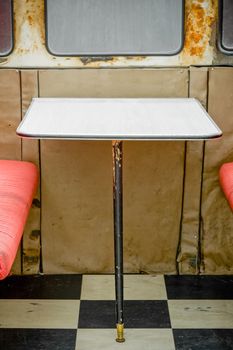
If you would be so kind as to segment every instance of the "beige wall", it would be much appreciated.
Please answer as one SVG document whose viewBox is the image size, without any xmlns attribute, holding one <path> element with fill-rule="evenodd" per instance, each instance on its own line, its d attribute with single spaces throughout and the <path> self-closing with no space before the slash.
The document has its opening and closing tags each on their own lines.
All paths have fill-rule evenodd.
<svg viewBox="0 0 233 350">
<path fill-rule="evenodd" d="M 209 92 L 208 107 L 209 111 L 223 131 L 224 136 L 220 139 L 212 142 L 208 141 L 205 146 L 205 155 L 203 167 L 203 184 L 201 214 L 201 243 L 202 263 L 201 268 L 203 272 L 207 271 L 210 273 L 233 273 L 233 216 L 223 195 L 218 185 L 218 169 L 223 162 L 231 162 L 233 159 L 233 68 L 210 68 L 209 73 Z"/>
<path fill-rule="evenodd" d="M 37 164 L 41 172 L 41 181 L 25 232 L 21 251 L 19 253 L 13 272 L 36 273 L 42 268 L 44 273 L 95 272 L 113 272 L 112 179 L 111 142 L 50 141 L 20 140 L 15 134 L 15 129 L 33 96 L 62 96 L 79 97 L 84 96 L 127 97 L 196 97 L 208 108 L 210 113 L 224 131 L 224 137 L 218 140 L 204 142 L 125 142 L 124 147 L 124 251 L 126 272 L 185 273 L 233 273 L 233 217 L 219 188 L 217 174 L 221 162 L 232 160 L 233 132 L 232 116 L 233 104 L 233 68 L 200 68 L 184 69 L 118 69 L 52 70 L 32 71 L 0 70 L 0 108 L 1 158 L 30 160 Z"/>
</svg>

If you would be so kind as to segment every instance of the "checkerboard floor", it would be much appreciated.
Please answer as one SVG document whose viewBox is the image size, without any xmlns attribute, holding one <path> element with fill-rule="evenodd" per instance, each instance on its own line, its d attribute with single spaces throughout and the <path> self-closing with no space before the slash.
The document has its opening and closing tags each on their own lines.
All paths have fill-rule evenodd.
<svg viewBox="0 0 233 350">
<path fill-rule="evenodd" d="M 142 275 L 125 275 L 124 279 L 125 287 L 125 343 L 115 343 L 114 293 L 114 275 L 42 275 L 40 276 L 12 276 L 0 282 L 0 350 L 7 350 L 117 350 L 121 349 L 126 350 L 227 350 L 233 349 L 233 276 L 164 276 Z"/>
</svg>

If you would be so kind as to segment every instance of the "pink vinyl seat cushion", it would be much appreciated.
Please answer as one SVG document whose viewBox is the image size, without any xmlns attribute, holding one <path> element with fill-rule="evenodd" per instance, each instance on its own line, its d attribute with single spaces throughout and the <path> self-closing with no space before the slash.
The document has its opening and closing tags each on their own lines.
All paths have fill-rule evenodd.
<svg viewBox="0 0 233 350">
<path fill-rule="evenodd" d="M 219 178 L 221 187 L 230 206 L 233 212 L 233 162 L 229 162 L 231 163 L 226 163 L 222 165 L 219 171 Z"/>
<path fill-rule="evenodd" d="M 23 232 L 27 218 L 38 183 L 38 172 L 37 168 L 33 163 L 21 161 L 5 160 L 0 160 L 0 279 L 4 278 L 9 274 L 15 258 Z"/>
</svg>

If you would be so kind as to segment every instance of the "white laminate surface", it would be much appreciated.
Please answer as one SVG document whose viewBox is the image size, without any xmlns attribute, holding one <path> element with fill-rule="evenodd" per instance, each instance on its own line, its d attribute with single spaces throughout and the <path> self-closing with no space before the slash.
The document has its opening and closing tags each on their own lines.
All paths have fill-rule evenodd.
<svg viewBox="0 0 233 350">
<path fill-rule="evenodd" d="M 161 99 L 151 98 L 136 99 L 98 98 L 34 98 L 25 116 L 17 130 L 17 134 L 23 137 L 46 139 L 52 138 L 57 139 L 114 140 L 112 139 L 129 140 L 155 140 L 164 139 L 168 140 L 197 139 L 207 139 L 221 136 L 222 132 L 217 126 L 197 100 L 192 98 Z"/>
</svg>

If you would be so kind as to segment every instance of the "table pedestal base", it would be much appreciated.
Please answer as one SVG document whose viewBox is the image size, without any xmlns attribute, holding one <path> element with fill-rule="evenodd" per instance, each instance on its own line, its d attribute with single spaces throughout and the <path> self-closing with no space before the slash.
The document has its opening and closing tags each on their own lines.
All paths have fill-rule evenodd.
<svg viewBox="0 0 233 350">
<path fill-rule="evenodd" d="M 117 329 L 117 336 L 116 341 L 119 342 L 125 342 L 124 333 L 124 324 L 118 324 L 116 325 Z"/>
</svg>

